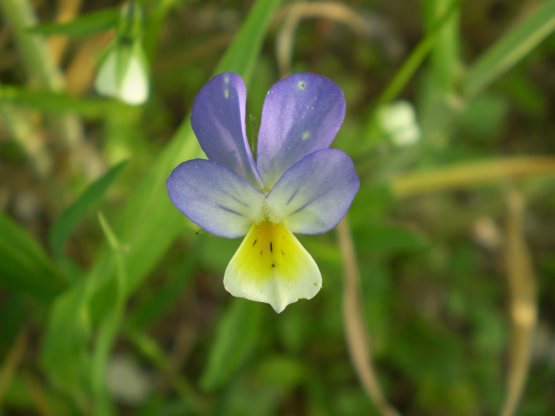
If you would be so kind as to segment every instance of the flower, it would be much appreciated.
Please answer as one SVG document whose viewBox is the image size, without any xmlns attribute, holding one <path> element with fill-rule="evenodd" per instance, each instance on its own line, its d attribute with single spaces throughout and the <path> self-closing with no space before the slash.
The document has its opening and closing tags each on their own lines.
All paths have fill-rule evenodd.
<svg viewBox="0 0 555 416">
<path fill-rule="evenodd" d="M 197 95 L 192 110 L 192 127 L 208 159 L 196 159 L 184 162 L 174 169 L 167 180 L 168 195 L 173 204 L 189 219 L 212 234 L 228 238 L 245 237 L 224 273 L 224 287 L 232 295 L 270 304 L 278 314 L 289 304 L 301 298 L 311 299 L 321 288 L 321 274 L 314 260 L 292 233 L 319 234 L 332 229 L 345 214 L 359 188 L 359 180 L 350 157 L 341 151 L 329 148 L 341 125 L 345 114 L 345 101 L 341 89 L 327 78 L 309 73 L 294 74 L 279 81 L 267 93 L 262 112 L 256 163 L 249 147 L 245 130 L 246 92 L 242 79 L 235 73 L 223 73 L 210 80 Z"/>
<path fill-rule="evenodd" d="M 124 38 L 118 38 L 107 49 L 105 55 L 100 64 L 99 70 L 95 82 L 95 89 L 100 94 L 116 98 L 129 104 L 142 104 L 147 100 L 149 91 L 149 85 L 146 60 L 143 49 L 139 40 L 135 40 Z"/>
</svg>

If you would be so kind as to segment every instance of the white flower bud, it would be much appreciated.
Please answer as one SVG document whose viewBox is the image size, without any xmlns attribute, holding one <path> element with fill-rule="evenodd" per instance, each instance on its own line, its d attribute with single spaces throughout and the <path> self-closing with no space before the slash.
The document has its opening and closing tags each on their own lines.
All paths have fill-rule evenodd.
<svg viewBox="0 0 555 416">
<path fill-rule="evenodd" d="M 102 95 L 116 98 L 129 104 L 142 104 L 147 100 L 149 91 L 149 85 L 146 61 L 141 45 L 138 41 L 126 42 L 128 41 L 118 39 L 116 42 L 110 45 L 102 61 L 94 84 L 97 92 Z"/>
<path fill-rule="evenodd" d="M 382 130 L 391 142 L 398 146 L 403 146 L 412 145 L 420 139 L 421 135 L 420 127 L 417 122 L 413 106 L 408 101 L 396 101 L 381 109 L 379 115 L 379 119 Z"/>
</svg>

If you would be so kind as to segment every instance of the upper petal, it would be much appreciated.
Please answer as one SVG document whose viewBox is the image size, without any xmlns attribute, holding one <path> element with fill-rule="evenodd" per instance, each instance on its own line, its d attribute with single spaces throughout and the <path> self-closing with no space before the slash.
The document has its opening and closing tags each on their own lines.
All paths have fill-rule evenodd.
<svg viewBox="0 0 555 416">
<path fill-rule="evenodd" d="M 209 80 L 196 96 L 192 109 L 191 119 L 192 127 L 203 150 L 209 159 L 226 167 L 243 177 L 256 186 L 260 186 L 260 180 L 246 136 L 245 125 L 246 90 L 242 79 L 235 73 L 222 73 Z"/>
<path fill-rule="evenodd" d="M 316 234 L 325 232 L 334 227 L 344 216 L 359 188 L 359 180 L 350 157 L 340 150 L 334 149 L 323 149 L 307 156 L 288 170 L 277 183 L 267 198 L 267 203 L 274 217 L 270 219 L 277 223 L 284 220 L 291 230 L 296 233 Z"/>
<path fill-rule="evenodd" d="M 266 189 L 270 189 L 287 169 L 308 154 L 320 149 L 329 147 L 341 125 L 345 114 L 345 100 L 341 89 L 330 80 L 322 76 L 306 73 L 292 75 L 281 80 L 274 85 L 267 94 L 263 108 L 258 142 L 257 165 Z"/>
<path fill-rule="evenodd" d="M 167 181 L 167 187 L 169 198 L 178 209 L 192 221 L 211 233 L 219 236 L 231 238 L 242 236 L 246 234 L 252 224 L 259 221 L 264 203 L 264 195 L 250 185 L 246 180 L 227 169 L 212 161 L 201 159 L 195 159 L 180 164 L 171 173 Z"/>
</svg>

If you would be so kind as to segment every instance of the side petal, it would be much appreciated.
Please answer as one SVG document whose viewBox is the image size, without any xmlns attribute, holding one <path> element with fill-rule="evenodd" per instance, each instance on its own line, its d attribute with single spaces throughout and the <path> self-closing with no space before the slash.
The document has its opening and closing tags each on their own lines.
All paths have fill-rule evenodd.
<svg viewBox="0 0 555 416">
<path fill-rule="evenodd" d="M 243 80 L 235 73 L 222 73 L 208 81 L 197 95 L 193 104 L 191 118 L 192 127 L 203 150 L 209 159 L 226 167 L 240 176 L 244 177 L 252 184 L 259 187 L 261 183 L 246 136 L 245 125 L 246 92 Z"/>
<path fill-rule="evenodd" d="M 314 260 L 284 224 L 275 224 L 267 222 L 262 222 L 252 227 L 228 265 L 224 277 L 224 286 L 229 293 L 235 296 L 261 302 L 269 303 L 277 313 L 282 312 L 286 306 L 302 298 L 309 299 L 315 296 L 321 288 L 321 274 Z"/>
<path fill-rule="evenodd" d="M 264 202 L 264 195 L 251 186 L 246 180 L 220 165 L 212 161 L 201 159 L 195 159 L 180 164 L 171 173 L 167 181 L 167 187 L 169 198 L 178 209 L 190 220 L 211 233 L 222 237 L 233 238 L 245 235 L 253 223 L 260 221 Z"/>
<path fill-rule="evenodd" d="M 341 89 L 330 80 L 322 76 L 306 73 L 300 73 L 285 78 L 275 84 L 268 93 L 264 103 L 259 134 L 257 160 L 258 168 L 266 189 L 270 189 L 287 169 L 308 154 L 320 149 L 328 148 L 335 137 L 343 121 L 345 113 L 345 100 Z"/>
<path fill-rule="evenodd" d="M 360 182 L 351 158 L 342 151 L 335 149 L 325 149 L 313 153 L 307 156 L 288 170 L 277 183 L 267 198 L 267 203 L 272 214 L 271 221 L 276 222 L 285 221 L 291 230 L 296 233 L 314 234 L 326 232 L 337 224 L 345 214 L 358 190 Z"/>
</svg>

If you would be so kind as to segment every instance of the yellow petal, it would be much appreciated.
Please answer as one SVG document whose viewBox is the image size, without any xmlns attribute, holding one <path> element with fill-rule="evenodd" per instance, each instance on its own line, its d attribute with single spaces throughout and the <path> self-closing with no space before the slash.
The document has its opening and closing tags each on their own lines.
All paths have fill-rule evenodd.
<svg viewBox="0 0 555 416">
<path fill-rule="evenodd" d="M 226 290 L 234 296 L 246 298 L 251 300 L 269 303 L 278 313 L 284 310 L 286 306 L 302 298 L 309 299 L 315 296 L 321 288 L 321 274 L 314 260 L 291 232 L 283 223 L 275 224 L 268 222 L 264 222 L 253 225 L 230 262 L 225 272 L 224 283 Z"/>
</svg>

